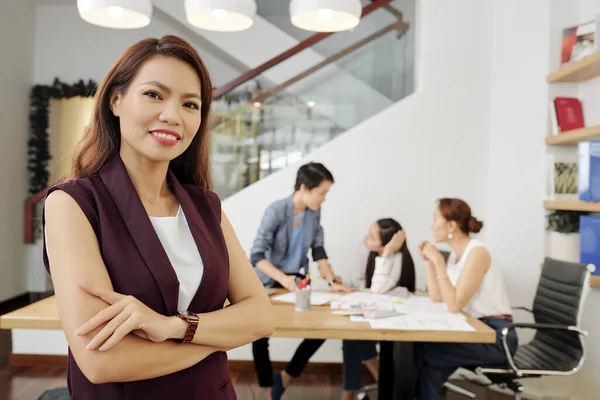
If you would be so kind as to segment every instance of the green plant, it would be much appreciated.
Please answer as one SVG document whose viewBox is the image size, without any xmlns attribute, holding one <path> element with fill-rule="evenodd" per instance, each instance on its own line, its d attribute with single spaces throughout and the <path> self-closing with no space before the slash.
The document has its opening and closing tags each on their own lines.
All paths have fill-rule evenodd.
<svg viewBox="0 0 600 400">
<path fill-rule="evenodd" d="M 585 212 L 556 210 L 550 212 L 547 217 L 548 221 L 548 224 L 546 228 L 549 231 L 553 231 L 566 234 L 571 233 L 579 233 L 579 228 L 580 216 L 589 214 Z"/>
</svg>

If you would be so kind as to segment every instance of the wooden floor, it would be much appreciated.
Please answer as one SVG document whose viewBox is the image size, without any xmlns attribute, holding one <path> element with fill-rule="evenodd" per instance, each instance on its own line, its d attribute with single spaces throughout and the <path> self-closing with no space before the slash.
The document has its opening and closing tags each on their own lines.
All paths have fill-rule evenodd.
<svg viewBox="0 0 600 400">
<path fill-rule="evenodd" d="M 6 367 L 0 370 L 0 400 L 36 400 L 45 390 L 66 386 L 66 369 L 63 367 Z"/>
<path fill-rule="evenodd" d="M 66 369 L 62 367 L 7 367 L 0 369 L 0 400 L 35 400 L 46 390 L 66 386 Z M 286 392 L 284 399 L 293 400 L 336 400 L 340 398 L 341 377 L 337 375 L 319 374 L 307 374 L 297 380 L 293 384 Z M 236 392 L 239 400 L 267 400 L 263 392 L 258 386 L 253 372 L 232 372 L 232 378 L 235 383 Z M 501 400 L 510 399 L 510 397 L 491 392 L 483 388 L 461 383 L 462 386 L 475 392 L 478 400 Z M 465 398 L 450 394 L 446 398 L 452 400 L 464 399 Z"/>
</svg>

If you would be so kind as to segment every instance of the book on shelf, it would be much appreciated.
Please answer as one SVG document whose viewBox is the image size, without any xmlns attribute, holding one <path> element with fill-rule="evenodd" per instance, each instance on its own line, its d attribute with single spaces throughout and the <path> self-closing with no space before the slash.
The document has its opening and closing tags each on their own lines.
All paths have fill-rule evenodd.
<svg viewBox="0 0 600 400">
<path fill-rule="evenodd" d="M 551 128 L 553 136 L 564 132 L 585 127 L 582 104 L 579 99 L 571 97 L 555 97 L 550 103 Z"/>
<path fill-rule="evenodd" d="M 579 160 L 578 165 L 578 186 L 579 200 L 590 202 L 600 202 L 600 141 L 592 141 L 590 142 L 582 142 L 578 144 L 578 156 Z"/>
<path fill-rule="evenodd" d="M 595 20 L 568 27 L 563 30 L 561 49 L 561 64 L 563 65 L 572 62 L 578 61 L 594 53 L 600 45 L 600 30 L 598 27 L 600 20 L 600 15 L 598 15 Z"/>
<path fill-rule="evenodd" d="M 546 200 L 578 200 L 578 168 L 577 161 L 575 157 L 570 158 L 565 156 L 559 157 L 552 153 L 547 153 L 546 181 Z"/>
<path fill-rule="evenodd" d="M 580 262 L 586 264 L 592 264 L 598 267 L 593 271 L 593 275 L 600 275 L 600 255 L 600 216 L 590 215 L 582 215 L 580 218 Z"/>
</svg>

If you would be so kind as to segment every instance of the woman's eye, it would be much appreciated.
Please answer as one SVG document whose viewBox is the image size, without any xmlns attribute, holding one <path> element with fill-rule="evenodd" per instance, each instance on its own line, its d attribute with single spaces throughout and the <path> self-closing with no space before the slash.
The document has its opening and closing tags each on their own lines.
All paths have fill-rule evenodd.
<svg viewBox="0 0 600 400">
<path fill-rule="evenodd" d="M 145 95 L 154 99 L 161 99 L 160 95 L 157 93 L 153 91 L 149 91 L 144 93 Z"/>
<path fill-rule="evenodd" d="M 190 102 L 184 104 L 185 107 L 198 110 L 199 108 L 199 107 L 196 103 Z"/>
</svg>

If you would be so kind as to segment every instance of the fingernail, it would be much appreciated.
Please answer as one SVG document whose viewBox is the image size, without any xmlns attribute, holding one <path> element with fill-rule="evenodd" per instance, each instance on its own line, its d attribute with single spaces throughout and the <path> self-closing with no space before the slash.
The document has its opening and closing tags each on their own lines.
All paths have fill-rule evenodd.
<svg viewBox="0 0 600 400">
<path fill-rule="evenodd" d="M 106 346 L 104 345 L 102 346 L 97 350 L 101 351 L 101 352 L 106 350 Z"/>
<path fill-rule="evenodd" d="M 93 348 L 92 343 L 91 341 L 86 347 L 86 349 L 91 350 Z"/>
</svg>

